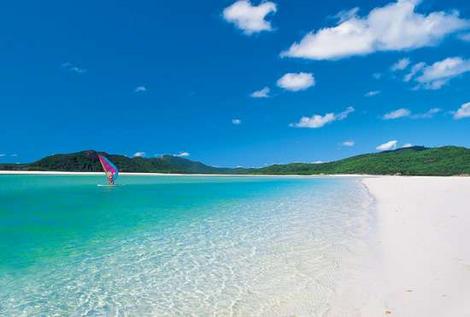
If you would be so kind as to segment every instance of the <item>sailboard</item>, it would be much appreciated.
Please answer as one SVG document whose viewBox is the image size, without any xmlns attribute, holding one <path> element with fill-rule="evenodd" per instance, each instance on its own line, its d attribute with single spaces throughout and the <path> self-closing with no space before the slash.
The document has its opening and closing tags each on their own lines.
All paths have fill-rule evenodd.
<svg viewBox="0 0 470 317">
<path fill-rule="evenodd" d="M 103 185 L 104 184 L 100 184 L 97 186 L 116 186 L 115 182 L 119 174 L 119 171 L 117 167 L 108 159 L 104 156 L 102 155 L 98 155 L 99 160 L 105 173 L 107 180 L 107 184 Z"/>
</svg>

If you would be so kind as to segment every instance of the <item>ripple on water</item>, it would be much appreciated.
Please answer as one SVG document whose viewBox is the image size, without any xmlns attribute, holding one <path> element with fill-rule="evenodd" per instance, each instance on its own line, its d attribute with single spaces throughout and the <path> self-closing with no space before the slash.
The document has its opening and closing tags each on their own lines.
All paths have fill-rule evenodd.
<svg viewBox="0 0 470 317">
<path fill-rule="evenodd" d="M 338 273 L 343 259 L 354 254 L 355 241 L 364 237 L 370 225 L 368 195 L 355 180 L 342 180 L 326 186 L 302 186 L 280 192 L 273 196 L 237 200 L 208 207 L 201 217 L 196 217 L 189 222 L 176 222 L 164 228 L 148 229 L 119 239 L 106 241 L 99 249 L 89 253 L 83 251 L 62 261 L 31 268 L 21 276 L 3 276 L 0 281 L 9 286 L 0 290 L 0 314 L 8 316 L 179 316 L 274 316 L 279 315 L 320 316 L 329 310 L 329 301 L 338 282 Z"/>
</svg>

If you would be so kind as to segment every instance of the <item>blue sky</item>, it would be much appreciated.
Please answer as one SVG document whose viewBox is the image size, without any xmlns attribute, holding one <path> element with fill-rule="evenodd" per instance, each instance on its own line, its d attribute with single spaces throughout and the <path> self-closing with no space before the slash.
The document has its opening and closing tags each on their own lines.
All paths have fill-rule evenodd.
<svg viewBox="0 0 470 317">
<path fill-rule="evenodd" d="M 136 153 L 150 157 L 164 153 L 179 154 L 217 166 L 259 166 L 296 161 L 310 162 L 334 160 L 356 154 L 409 145 L 439 146 L 448 144 L 470 146 L 470 34 L 470 4 L 465 0 L 435 1 L 293 1 L 103 1 L 74 1 L 10 1 L 0 3 L 0 110 L 0 162 L 28 162 L 50 154 L 95 149 L 132 156 Z"/>
</svg>

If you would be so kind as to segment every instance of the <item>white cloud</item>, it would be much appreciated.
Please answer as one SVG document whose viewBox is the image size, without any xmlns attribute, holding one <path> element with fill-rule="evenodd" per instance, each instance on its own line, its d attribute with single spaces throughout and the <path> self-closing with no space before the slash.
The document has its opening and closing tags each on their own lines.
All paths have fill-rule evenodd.
<svg viewBox="0 0 470 317">
<path fill-rule="evenodd" d="M 249 95 L 253 98 L 267 98 L 269 97 L 270 89 L 269 87 L 265 87 L 259 90 L 255 91 Z"/>
<path fill-rule="evenodd" d="M 411 115 L 411 118 L 414 119 L 429 119 L 433 117 L 434 117 L 434 115 L 441 112 L 442 110 L 439 108 L 432 108 L 427 111 L 423 113 L 420 113 Z"/>
<path fill-rule="evenodd" d="M 232 124 L 236 125 L 240 125 L 241 124 L 241 120 L 239 119 L 232 119 Z"/>
<path fill-rule="evenodd" d="M 412 66 L 411 71 L 407 74 L 405 75 L 404 80 L 405 82 L 409 82 L 417 73 L 423 69 L 426 65 L 423 61 Z"/>
<path fill-rule="evenodd" d="M 315 79 L 312 73 L 307 73 L 301 72 L 299 73 L 286 73 L 277 81 L 277 85 L 282 88 L 291 91 L 299 91 L 308 89 L 310 87 L 315 85 Z"/>
<path fill-rule="evenodd" d="M 273 29 L 270 22 L 265 20 L 266 16 L 271 13 L 275 13 L 277 10 L 276 4 L 272 2 L 261 2 L 258 6 L 252 5 L 250 1 L 246 0 L 239 0 L 234 3 L 223 10 L 223 16 L 225 20 L 236 25 L 240 29 L 247 35 L 263 31 L 269 31 Z"/>
<path fill-rule="evenodd" d="M 356 12 L 339 21 L 336 26 L 323 28 L 309 33 L 303 37 L 300 42 L 295 43 L 286 51 L 280 54 L 284 56 L 319 60 L 338 59 L 355 55 L 364 55 L 379 51 L 400 51 L 435 45 L 448 34 L 467 28 L 470 24 L 468 20 L 459 18 L 458 11 L 446 12 L 438 11 L 427 14 L 416 13 L 415 8 L 419 2 L 418 0 L 400 0 L 381 7 L 372 9 L 367 16 L 359 17 Z"/>
<path fill-rule="evenodd" d="M 181 152 L 177 154 L 175 154 L 175 156 L 182 157 L 186 157 L 190 156 L 190 153 L 186 152 Z"/>
<path fill-rule="evenodd" d="M 373 78 L 378 80 L 379 79 L 383 76 L 382 75 L 381 73 L 376 73 L 378 72 L 372 74 L 372 76 Z"/>
<path fill-rule="evenodd" d="M 405 69 L 409 66 L 410 62 L 411 62 L 409 58 L 403 58 L 399 60 L 391 66 L 391 70 L 394 71 L 400 71 Z"/>
<path fill-rule="evenodd" d="M 385 114 L 383 117 L 384 120 L 391 120 L 400 118 L 407 117 L 411 115 L 411 111 L 405 108 L 401 108 L 396 110 L 395 110 Z"/>
<path fill-rule="evenodd" d="M 469 118 L 470 116 L 470 102 L 468 102 L 464 104 L 454 113 L 454 119 L 459 120 L 457 119 Z"/>
<path fill-rule="evenodd" d="M 352 140 L 349 140 L 342 142 L 342 145 L 348 147 L 353 147 L 355 144 L 356 143 Z"/>
<path fill-rule="evenodd" d="M 321 164 L 326 163 L 324 161 L 318 160 L 311 163 L 314 164 Z"/>
<path fill-rule="evenodd" d="M 398 142 L 397 140 L 391 140 L 387 142 L 376 147 L 377 150 L 382 151 L 387 151 L 391 150 L 396 149 Z"/>
<path fill-rule="evenodd" d="M 432 108 L 427 111 L 423 113 L 418 113 L 414 114 L 408 109 L 404 108 L 400 108 L 400 109 L 395 110 L 385 114 L 383 117 L 384 120 L 390 120 L 408 117 L 412 119 L 429 119 L 433 117 L 438 113 L 442 111 L 440 108 Z"/>
<path fill-rule="evenodd" d="M 133 157 L 143 157 L 147 154 L 144 152 L 137 152 L 133 154 Z"/>
<path fill-rule="evenodd" d="M 470 42 L 470 33 L 464 33 L 466 34 L 462 34 L 459 36 L 459 40 L 460 38 L 461 40 L 466 42 Z"/>
<path fill-rule="evenodd" d="M 370 97 L 375 96 L 379 94 L 380 94 L 381 91 L 377 90 L 372 90 L 374 91 L 370 91 L 365 94 L 366 97 Z"/>
<path fill-rule="evenodd" d="M 348 107 L 342 112 L 337 114 L 333 113 L 328 113 L 322 116 L 317 114 L 310 117 L 303 116 L 297 123 L 290 124 L 291 127 L 304 128 L 320 128 L 331 122 L 339 120 L 343 120 L 347 118 L 350 113 L 354 112 L 354 107 Z"/>
<path fill-rule="evenodd" d="M 409 143 L 407 143 L 402 146 L 400 147 L 403 148 L 409 148 L 413 146 L 413 144 Z"/>
<path fill-rule="evenodd" d="M 80 74 L 84 73 L 88 70 L 85 69 L 72 64 L 73 63 L 65 62 L 67 63 L 63 63 L 62 66 L 63 68 L 71 72 L 74 72 Z"/>
<path fill-rule="evenodd" d="M 144 86 L 137 86 L 134 90 L 134 92 L 138 93 L 142 93 L 147 91 L 147 88 Z"/>
<path fill-rule="evenodd" d="M 451 58 L 446 58 L 431 65 L 427 65 L 423 63 L 419 63 L 415 65 L 410 73 L 405 76 L 405 81 L 409 81 L 414 78 L 414 80 L 419 84 L 417 88 L 432 89 L 439 89 L 445 85 L 453 78 L 470 71 L 470 59 L 465 60 L 459 57 L 449 57 Z"/>
</svg>

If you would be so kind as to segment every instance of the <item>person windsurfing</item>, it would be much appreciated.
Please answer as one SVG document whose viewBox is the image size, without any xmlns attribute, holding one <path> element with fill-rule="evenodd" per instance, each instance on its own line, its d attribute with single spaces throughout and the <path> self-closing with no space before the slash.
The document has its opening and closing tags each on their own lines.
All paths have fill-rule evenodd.
<svg viewBox="0 0 470 317">
<path fill-rule="evenodd" d="M 108 159 L 102 155 L 98 155 L 98 157 L 104 171 L 107 179 L 108 185 L 112 186 L 115 185 L 115 180 L 117 179 L 119 172 L 118 168 Z"/>
</svg>

